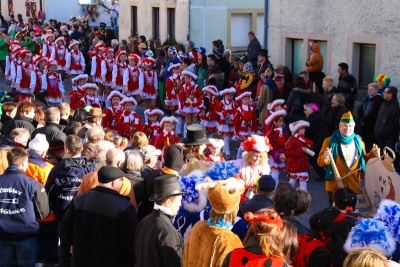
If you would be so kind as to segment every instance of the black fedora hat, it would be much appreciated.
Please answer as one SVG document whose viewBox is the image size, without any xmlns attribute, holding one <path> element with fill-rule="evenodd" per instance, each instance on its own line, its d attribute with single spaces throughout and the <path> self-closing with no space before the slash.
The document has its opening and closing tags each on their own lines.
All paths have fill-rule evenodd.
<svg viewBox="0 0 400 267">
<path fill-rule="evenodd" d="M 179 177 L 174 175 L 163 175 L 158 177 L 154 180 L 154 194 L 149 197 L 150 202 L 151 201 L 157 201 L 165 199 L 172 196 L 181 195 L 186 193 L 181 190 L 179 183 Z"/>
<path fill-rule="evenodd" d="M 187 126 L 187 137 L 185 141 L 184 142 L 185 145 L 200 145 L 209 143 L 209 141 L 205 133 L 205 127 L 199 124 L 192 124 Z"/>
<path fill-rule="evenodd" d="M 268 50 L 266 49 L 260 49 L 258 55 L 265 56 L 265 57 L 269 57 L 268 54 Z"/>
</svg>

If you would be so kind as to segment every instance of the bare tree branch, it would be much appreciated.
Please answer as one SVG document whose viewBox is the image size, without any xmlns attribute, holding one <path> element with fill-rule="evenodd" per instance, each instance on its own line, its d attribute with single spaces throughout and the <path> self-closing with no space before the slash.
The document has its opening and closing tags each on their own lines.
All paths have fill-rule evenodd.
<svg viewBox="0 0 400 267">
<path fill-rule="evenodd" d="M 91 0 L 92 4 L 97 5 L 98 9 L 99 7 L 99 12 L 101 9 L 104 13 L 115 12 L 118 17 L 119 15 L 119 11 L 114 9 L 112 5 L 111 6 L 111 1 L 103 0 Z"/>
</svg>

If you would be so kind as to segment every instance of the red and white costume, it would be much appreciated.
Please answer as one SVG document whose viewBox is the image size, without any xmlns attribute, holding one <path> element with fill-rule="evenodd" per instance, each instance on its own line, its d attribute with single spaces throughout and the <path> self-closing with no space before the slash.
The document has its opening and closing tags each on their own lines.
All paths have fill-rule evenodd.
<svg viewBox="0 0 400 267">
<path fill-rule="evenodd" d="M 124 80 L 124 75 L 126 75 L 125 70 L 127 69 L 127 65 L 126 62 L 120 62 L 120 56 L 124 54 L 126 55 L 126 51 L 124 50 L 120 50 L 116 53 L 115 58 L 115 63 L 113 67 L 112 74 L 112 84 L 115 84 L 115 89 L 119 91 L 121 91 L 123 90 Z"/>
<path fill-rule="evenodd" d="M 206 131 L 211 132 L 215 132 L 217 131 L 218 121 L 220 117 L 221 116 L 217 113 L 217 109 L 216 109 L 219 104 L 218 93 L 218 89 L 214 86 L 207 86 L 203 88 L 204 95 L 203 102 L 204 108 L 204 112 L 202 116 L 201 115 L 201 120 L 200 124 L 204 126 Z"/>
<path fill-rule="evenodd" d="M 101 77 L 105 77 L 105 81 L 102 83 L 106 86 L 112 86 L 113 72 L 114 64 L 115 66 L 116 62 L 114 59 L 115 58 L 107 58 L 107 53 L 114 50 L 112 48 L 108 48 L 104 50 L 104 57 L 101 63 Z"/>
<path fill-rule="evenodd" d="M 93 54 L 94 52 L 95 54 L 91 59 L 91 76 L 93 80 L 93 82 L 102 83 L 102 79 L 101 75 L 102 71 L 102 62 L 104 59 L 103 55 L 101 54 L 105 47 L 104 44 L 97 44 L 93 50 Z"/>
<path fill-rule="evenodd" d="M 143 79 L 143 75 L 141 69 L 136 66 L 134 66 L 128 65 L 123 77 L 123 85 L 125 89 L 125 94 L 128 96 L 133 96 L 140 95 L 143 89 L 144 83 Z M 128 58 L 130 60 L 132 59 L 136 61 L 136 65 L 140 63 L 140 59 L 138 55 L 131 53 Z"/>
<path fill-rule="evenodd" d="M 142 132 L 146 134 L 150 143 L 150 144 L 154 144 L 155 139 L 158 135 L 160 131 L 160 123 L 158 119 L 158 117 L 163 116 L 164 114 L 164 112 L 159 109 L 146 109 L 144 112 L 144 114 L 148 117 L 153 115 L 157 115 L 158 116 L 156 121 L 150 121 L 149 118 L 147 123 L 143 124 Z"/>
<path fill-rule="evenodd" d="M 36 77 L 36 83 L 35 90 L 33 91 L 38 91 L 42 90 L 42 78 L 43 74 L 47 73 L 47 69 L 45 68 L 42 69 L 44 70 L 40 70 L 38 66 L 40 62 L 45 61 L 49 60 L 48 59 L 47 57 L 39 56 L 37 56 L 34 60 L 34 70 Z"/>
<path fill-rule="evenodd" d="M 137 131 L 141 131 L 142 127 L 142 124 L 140 120 L 140 116 L 134 111 L 128 112 L 130 111 L 123 110 L 119 120 L 118 123 L 118 134 L 121 136 L 125 137 L 130 141 L 133 137 L 133 136 Z M 135 106 L 137 106 L 137 103 L 135 99 L 131 97 L 125 97 L 120 103 L 120 104 L 123 108 L 126 103 L 131 103 Z"/>
<path fill-rule="evenodd" d="M 166 131 L 163 126 L 165 122 L 171 123 L 175 126 L 178 122 L 178 120 L 173 116 L 170 117 L 165 117 L 161 120 L 160 125 L 161 130 L 158 136 L 155 138 L 154 145 L 156 148 L 162 150 L 163 154 L 162 153 L 163 158 L 165 157 L 168 146 L 181 142 L 179 137 L 174 130 L 169 132 Z"/>
<path fill-rule="evenodd" d="M 36 76 L 34 70 L 34 65 L 30 63 L 26 63 L 22 61 L 21 64 L 17 65 L 16 86 L 20 88 L 17 90 L 21 93 L 26 94 L 32 94 L 36 86 Z M 24 51 L 20 52 L 19 57 L 21 60 L 26 56 L 32 56 L 31 52 L 28 50 L 22 50 Z"/>
<path fill-rule="evenodd" d="M 54 41 L 53 42 L 49 42 L 48 39 L 49 37 L 53 37 L 54 40 L 54 34 L 51 30 L 47 30 L 46 35 L 45 34 L 44 40 L 42 52 L 42 56 L 44 56 L 50 58 L 51 58 L 52 49 L 53 49 L 55 45 Z"/>
<path fill-rule="evenodd" d="M 77 109 L 78 101 L 84 97 L 85 97 L 86 93 L 85 91 L 81 86 L 77 85 L 76 87 L 72 87 L 72 89 L 70 92 L 70 109 L 75 110 Z M 80 80 L 86 80 L 87 83 L 88 79 L 88 75 L 86 74 L 82 74 L 77 76 L 72 79 L 72 83 L 78 84 Z"/>
<path fill-rule="evenodd" d="M 112 91 L 107 98 L 107 99 L 111 104 L 106 110 L 105 108 L 105 116 L 102 121 L 103 128 L 108 128 L 115 132 L 118 132 L 118 122 L 120 118 L 122 112 L 122 108 L 121 105 L 116 106 L 112 105 L 112 99 L 112 98 L 119 97 L 121 102 L 125 97 L 119 92 L 117 91 Z"/>
<path fill-rule="evenodd" d="M 186 83 L 181 86 L 179 93 L 180 107 L 182 112 L 182 116 L 200 116 L 203 106 L 203 98 L 202 94 L 201 89 L 193 80 L 197 79 L 196 75 L 192 73 L 187 71 L 183 71 L 181 75 L 188 75 L 193 79 L 190 83 Z"/>
<path fill-rule="evenodd" d="M 66 61 L 66 71 L 70 74 L 77 74 L 79 75 L 84 73 L 86 65 L 85 62 L 83 55 L 79 50 L 71 50 L 68 54 L 67 52 Z M 70 42 L 69 49 L 72 49 L 73 46 L 79 44 L 79 42 L 75 40 L 74 40 Z"/>
<path fill-rule="evenodd" d="M 235 112 L 233 120 L 234 130 L 234 135 L 241 139 L 246 138 L 256 133 L 258 128 L 258 124 L 257 119 L 255 108 L 250 105 L 239 104 Z M 235 99 L 238 103 L 244 97 L 251 97 L 251 92 L 244 92 L 239 96 Z"/>
<path fill-rule="evenodd" d="M 302 135 L 298 134 L 297 131 L 302 128 L 309 127 L 310 124 L 305 121 L 301 120 L 290 124 L 289 127 L 293 135 L 289 139 L 286 144 L 286 169 L 288 173 L 288 177 L 290 178 L 289 184 L 290 182 L 294 187 L 298 179 L 300 182 L 300 187 L 305 190 L 307 190 L 307 183 L 305 182 L 309 180 L 309 162 L 308 155 L 303 149 L 304 147 L 312 149 L 313 142 L 307 139 Z"/>
<path fill-rule="evenodd" d="M 148 99 L 156 99 L 158 92 L 158 78 L 156 72 L 152 70 L 144 70 L 143 73 L 143 82 L 144 82 L 142 94 L 143 94 L 143 98 Z M 142 64 L 146 67 L 146 66 L 150 66 L 154 67 L 156 62 L 155 62 L 154 58 L 148 57 L 142 60 Z"/>
<path fill-rule="evenodd" d="M 270 166 L 266 163 L 262 165 L 261 164 L 255 165 L 251 165 L 245 161 L 242 157 L 242 159 L 238 159 L 233 161 L 234 165 L 239 168 L 239 177 L 244 180 L 246 189 L 243 194 L 242 201 L 250 196 L 245 196 L 251 191 L 252 191 L 256 184 L 257 179 L 262 175 L 266 175 L 270 173 Z M 267 146 L 265 138 L 261 136 L 255 135 L 251 135 L 253 136 L 247 138 L 241 145 L 241 146 L 245 152 L 242 154 L 252 151 L 260 153 L 267 153 L 269 150 L 269 146 Z"/>
<path fill-rule="evenodd" d="M 182 82 L 181 77 L 181 75 L 179 74 L 172 73 L 173 69 L 178 68 L 182 65 L 179 63 L 171 65 L 167 70 L 173 74 L 166 80 L 165 91 L 166 89 L 166 97 L 164 101 L 164 107 L 165 109 L 178 110 L 179 108 L 179 91 L 181 87 Z"/>
<path fill-rule="evenodd" d="M 225 97 L 224 99 L 220 101 L 218 105 L 216 106 L 216 110 L 219 114 L 220 118 L 218 122 L 217 131 L 219 135 L 226 136 L 233 135 L 234 131 L 233 123 L 233 119 L 237 106 L 234 100 L 230 101 L 228 101 Z M 219 92 L 220 95 L 223 96 L 226 94 L 235 93 L 237 89 L 233 88 L 229 88 Z"/>
<path fill-rule="evenodd" d="M 271 156 L 268 162 L 270 166 L 271 170 L 271 175 L 275 181 L 277 186 L 279 182 L 279 173 L 285 171 L 285 165 L 286 167 L 285 161 L 281 161 L 280 155 L 285 152 L 285 145 L 288 139 L 288 135 L 282 126 L 278 128 L 275 124 L 275 121 L 286 114 L 286 110 L 282 109 L 271 113 L 265 121 L 265 125 L 269 125 L 269 131 L 264 135 L 268 138 L 271 148 L 270 152 Z"/>
<path fill-rule="evenodd" d="M 263 119 L 264 119 L 264 122 L 267 120 L 271 113 L 283 109 L 287 112 L 287 110 L 286 108 L 282 108 L 282 106 L 285 102 L 285 100 L 283 99 L 276 99 L 267 105 L 268 112 L 267 113 Z M 264 123 L 264 125 L 263 131 L 264 135 L 269 131 L 272 126 L 273 125 Z"/>
<path fill-rule="evenodd" d="M 87 95 L 87 93 L 85 93 L 84 97 L 83 97 L 79 100 L 77 104 L 77 108 L 83 108 L 87 106 L 101 108 L 101 103 L 99 99 L 96 95 L 92 96 Z M 96 84 L 92 83 L 88 83 L 84 85 L 80 88 L 85 91 L 88 89 L 93 89 L 97 92 L 99 88 L 98 88 Z"/>
<path fill-rule="evenodd" d="M 51 55 L 51 59 L 57 60 L 56 61 L 58 65 L 58 70 L 65 70 L 67 56 L 67 52 L 68 52 L 65 46 L 66 44 L 65 38 L 64 37 L 60 37 L 56 39 L 55 44 L 52 50 Z M 63 42 L 63 45 L 58 45 L 59 40 Z"/>
<path fill-rule="evenodd" d="M 205 155 L 205 160 L 209 162 L 216 163 L 224 162 L 225 160 L 221 153 L 221 149 L 224 145 L 224 141 L 222 139 L 210 138 L 209 137 L 209 142 L 207 145 L 207 147 L 212 147 L 218 149 L 219 149 L 219 151 L 218 155 L 213 155 L 210 150 L 209 148 L 208 152 Z"/>
<path fill-rule="evenodd" d="M 11 54 L 10 62 L 9 79 L 11 82 L 11 88 L 15 88 L 16 86 L 17 67 L 20 63 L 21 65 L 21 61 L 18 56 L 21 51 L 25 50 L 21 47 L 17 47 Z"/>
<path fill-rule="evenodd" d="M 53 72 L 48 72 L 42 75 L 42 88 L 43 90 L 47 90 L 48 94 L 48 102 L 50 103 L 57 104 L 63 102 L 64 96 L 64 92 L 65 92 L 63 84 L 61 77 L 61 75 L 56 72 L 52 73 Z M 57 62 L 54 60 L 49 60 L 47 64 L 46 65 L 47 67 L 51 65 L 57 65 Z"/>
</svg>

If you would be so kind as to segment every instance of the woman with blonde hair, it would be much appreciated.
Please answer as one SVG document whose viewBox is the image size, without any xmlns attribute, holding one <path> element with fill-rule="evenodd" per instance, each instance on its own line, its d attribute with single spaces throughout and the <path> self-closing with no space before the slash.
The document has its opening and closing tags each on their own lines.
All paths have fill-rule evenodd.
<svg viewBox="0 0 400 267">
<path fill-rule="evenodd" d="M 242 197 L 242 201 L 252 198 L 256 184 L 258 178 L 262 175 L 270 174 L 270 167 L 268 163 L 268 155 L 269 147 L 267 144 L 268 141 L 263 136 L 253 135 L 245 140 L 241 145 L 241 148 L 245 151 L 242 155 L 243 159 L 238 159 L 233 161 L 234 165 L 239 169 L 239 173 L 240 179 L 244 180 L 245 184 L 245 191 Z"/>
<path fill-rule="evenodd" d="M 131 146 L 126 150 L 139 150 L 143 147 L 149 144 L 149 142 L 147 136 L 142 132 L 136 132 L 133 137 L 131 143 L 132 141 Z"/>
<path fill-rule="evenodd" d="M 297 234 L 295 230 L 294 232 L 289 222 L 285 222 L 281 218 L 273 209 L 266 208 L 258 211 L 254 214 L 248 211 L 244 216 L 245 220 L 250 222 L 249 228 L 246 236 L 243 242 L 244 248 L 239 248 L 234 250 L 227 255 L 221 267 L 250 266 L 281 266 L 288 267 L 290 262 L 290 258 L 296 254 L 298 249 Z"/>
<path fill-rule="evenodd" d="M 0 174 L 4 174 L 4 172 L 8 167 L 9 166 L 7 158 L 7 154 L 11 149 L 12 148 L 4 147 L 0 149 Z"/>
<path fill-rule="evenodd" d="M 400 266 L 399 264 L 389 260 L 387 260 L 386 256 L 380 252 L 374 250 L 369 248 L 357 248 L 352 251 L 346 258 L 343 264 L 343 267 L 393 267 Z"/>
</svg>

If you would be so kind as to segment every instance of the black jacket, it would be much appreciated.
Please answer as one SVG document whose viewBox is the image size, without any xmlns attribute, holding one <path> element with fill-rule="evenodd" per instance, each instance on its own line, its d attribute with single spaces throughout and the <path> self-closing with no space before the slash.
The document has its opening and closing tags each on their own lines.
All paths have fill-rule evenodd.
<svg viewBox="0 0 400 267">
<path fill-rule="evenodd" d="M 61 125 L 57 124 L 53 122 L 46 122 L 46 124 L 44 127 L 38 128 L 32 133 L 31 139 L 35 139 L 36 134 L 44 134 L 46 137 L 47 142 L 50 143 L 54 140 L 58 140 L 65 141 L 66 137 L 66 135 L 63 131 L 65 127 Z"/>
<path fill-rule="evenodd" d="M 138 225 L 135 238 L 135 254 L 137 266 L 165 267 L 182 266 L 183 242 L 182 236 L 175 228 L 172 223 L 172 216 L 158 210 L 154 210 L 151 214 L 144 218 Z"/>
<path fill-rule="evenodd" d="M 328 128 L 328 131 L 330 135 L 336 130 L 337 130 L 342 116 L 343 116 L 343 114 L 349 111 L 345 105 L 334 108 L 331 108 L 328 114 L 327 124 Z"/>
<path fill-rule="evenodd" d="M 15 119 L 12 119 L 7 122 L 4 126 L 4 130 L 2 134 L 6 136 L 10 136 L 9 135 L 13 129 L 18 128 L 24 128 L 28 130 L 31 136 L 34 131 L 37 125 L 34 121 L 33 119 L 29 118 L 24 116 L 16 115 Z"/>
<path fill-rule="evenodd" d="M 146 194 L 145 189 L 144 180 L 142 177 L 140 172 L 126 170 L 122 170 L 124 171 L 126 176 L 125 177 L 131 182 L 134 192 L 136 203 L 139 205 L 146 198 Z"/>
<path fill-rule="evenodd" d="M 247 212 L 252 212 L 254 213 L 259 210 L 263 208 L 272 208 L 274 207 L 274 203 L 272 199 L 264 195 L 257 194 L 251 199 L 249 199 L 240 203 L 240 210 L 242 215 L 243 215 Z"/>
<path fill-rule="evenodd" d="M 4 125 L 9 121 L 13 119 L 12 118 L 6 114 L 4 112 L 1 116 L 0 123 L 0 134 L 2 133 L 4 129 Z"/>
<path fill-rule="evenodd" d="M 165 174 L 164 172 L 158 169 L 151 172 L 145 177 L 143 177 L 144 179 L 144 189 L 145 195 L 142 204 L 139 206 L 138 213 L 139 222 L 140 221 L 145 217 L 151 213 L 153 211 L 154 203 L 153 201 L 149 201 L 149 197 L 153 194 L 154 194 L 154 181 L 156 178 Z"/>
<path fill-rule="evenodd" d="M 137 218 L 135 209 L 127 197 L 125 197 L 113 190 L 99 186 L 75 198 L 64 217 L 61 233 L 61 237 L 69 245 L 73 245 L 73 260 L 74 266 L 113 266 L 130 267 L 135 266 L 134 241 L 135 232 L 137 225 Z"/>
<path fill-rule="evenodd" d="M 399 115 L 400 117 L 399 108 L 399 102 L 395 96 L 392 100 L 388 101 L 383 101 L 380 108 L 376 122 L 374 130 L 375 137 L 384 138 L 396 139 L 397 142 L 399 134 Z"/>
<path fill-rule="evenodd" d="M 248 54 L 247 55 L 247 61 L 251 62 L 254 68 L 255 67 L 257 66 L 257 59 L 260 48 L 261 50 L 261 45 L 258 39 L 255 37 L 248 45 L 247 50 Z"/>
<path fill-rule="evenodd" d="M 326 126 L 324 123 L 322 115 L 319 111 L 315 111 L 307 117 L 295 116 L 296 115 L 287 114 L 285 115 L 285 119 L 287 119 L 291 123 L 299 120 L 303 120 L 309 122 L 310 126 L 306 128 L 305 129 L 305 137 L 310 140 L 314 141 L 314 143 L 319 141 L 322 145 L 322 141 L 329 136 L 329 134 Z M 314 152 L 319 153 L 319 150 Z"/>
<path fill-rule="evenodd" d="M 377 95 L 371 98 L 367 96 L 363 103 L 359 108 L 358 113 L 358 119 L 360 123 L 362 122 L 365 124 L 361 127 L 366 127 L 370 130 L 372 130 L 372 127 L 375 127 L 375 125 L 381 105 L 384 100 L 383 99 L 380 95 Z"/>
</svg>

